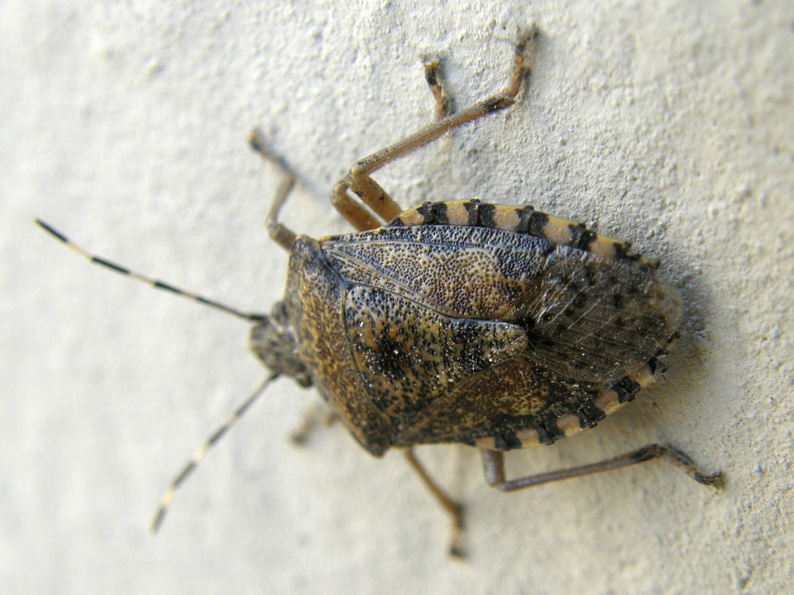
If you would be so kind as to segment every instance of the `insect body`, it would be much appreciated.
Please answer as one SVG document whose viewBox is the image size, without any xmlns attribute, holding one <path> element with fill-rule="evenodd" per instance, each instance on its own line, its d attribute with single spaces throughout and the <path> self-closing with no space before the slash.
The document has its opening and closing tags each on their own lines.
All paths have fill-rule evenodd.
<svg viewBox="0 0 794 595">
<path fill-rule="evenodd" d="M 622 245 L 528 208 L 501 207 L 471 201 L 428 204 L 404 214 L 384 228 L 317 241 L 301 236 L 292 247 L 284 308 L 294 334 L 288 338 L 307 372 L 352 434 L 371 453 L 380 457 L 389 447 L 454 441 L 501 450 L 543 443 L 591 426 L 650 382 L 663 368 L 656 358 L 664 353 L 678 326 L 681 304 L 678 294 L 658 281 L 647 263 L 620 254 Z M 271 352 L 267 321 L 253 329 L 253 345 L 255 352 Z"/>
<path fill-rule="evenodd" d="M 268 232 L 290 254 L 286 296 L 267 314 L 248 314 L 137 274 L 83 251 L 50 226 L 38 221 L 43 228 L 96 263 L 251 321 L 250 346 L 272 375 L 212 437 L 172 483 L 153 523 L 157 529 L 176 489 L 209 449 L 277 376 L 290 376 L 302 387 L 315 386 L 335 415 L 365 449 L 379 458 L 390 448 L 402 448 L 410 464 L 454 520 L 453 553 L 461 554 L 462 507 L 437 486 L 413 455 L 413 445 L 461 442 L 481 449 L 487 483 L 506 491 L 622 467 L 661 456 L 703 484 L 716 485 L 720 474 L 702 475 L 685 456 L 669 448 L 653 444 L 615 458 L 577 468 L 507 480 L 502 451 L 548 443 L 590 427 L 628 401 L 665 370 L 659 359 L 676 338 L 682 307 L 678 293 L 658 279 L 653 264 L 629 252 L 626 245 L 528 207 L 495 206 L 475 200 L 429 203 L 404 212 L 370 176 L 372 172 L 455 128 L 513 105 L 526 70 L 524 53 L 531 34 L 516 46 L 513 71 L 505 90 L 455 115 L 446 115 L 449 103 L 437 77 L 438 62 L 429 63 L 425 74 L 437 100 L 440 119 L 419 132 L 356 163 L 332 191 L 332 203 L 360 232 L 317 240 L 296 234 L 279 221 L 279 213 L 295 181 L 290 171 L 255 132 L 250 145 L 279 168 L 285 177 L 268 215 Z"/>
</svg>

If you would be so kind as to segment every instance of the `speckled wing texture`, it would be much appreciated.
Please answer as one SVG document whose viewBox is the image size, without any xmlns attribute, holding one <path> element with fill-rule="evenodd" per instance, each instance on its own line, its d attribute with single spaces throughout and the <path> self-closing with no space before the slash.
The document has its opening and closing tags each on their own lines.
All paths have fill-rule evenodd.
<svg viewBox="0 0 794 595">
<path fill-rule="evenodd" d="M 630 259 L 604 258 L 580 248 L 556 244 L 540 236 L 475 226 L 419 225 L 393 227 L 321 240 L 319 248 L 346 288 L 343 300 L 344 323 L 352 356 L 373 404 L 391 421 L 391 443 L 397 446 L 448 441 L 475 443 L 479 438 L 496 437 L 496 448 L 522 447 L 514 433 L 529 428 L 536 442 L 549 442 L 566 433 L 558 420 L 573 414 L 581 428 L 590 427 L 606 414 L 596 406 L 599 394 L 639 370 L 666 347 L 678 324 L 680 305 L 677 295 L 655 279 L 652 269 Z"/>
</svg>

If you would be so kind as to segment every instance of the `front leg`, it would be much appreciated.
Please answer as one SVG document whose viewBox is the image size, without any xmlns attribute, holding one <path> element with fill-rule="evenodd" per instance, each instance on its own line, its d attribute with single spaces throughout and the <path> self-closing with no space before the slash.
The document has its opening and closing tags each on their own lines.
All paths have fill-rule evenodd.
<svg viewBox="0 0 794 595">
<path fill-rule="evenodd" d="M 277 155 L 267 147 L 259 130 L 255 129 L 249 134 L 248 143 L 252 150 L 256 152 L 263 158 L 274 165 L 279 171 L 282 176 L 282 181 L 275 193 L 266 219 L 266 227 L 271 238 L 289 252 L 297 236 L 294 232 L 279 221 L 280 211 L 294 187 L 296 178 L 294 174 L 281 157 Z"/>
</svg>

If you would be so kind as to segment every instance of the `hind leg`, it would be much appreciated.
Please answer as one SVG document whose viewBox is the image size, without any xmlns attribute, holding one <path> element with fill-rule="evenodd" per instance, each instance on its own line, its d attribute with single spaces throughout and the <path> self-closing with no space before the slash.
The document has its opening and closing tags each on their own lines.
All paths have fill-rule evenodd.
<svg viewBox="0 0 794 595">
<path fill-rule="evenodd" d="M 707 474 L 702 473 L 687 456 L 671 448 L 655 444 L 651 444 L 617 457 L 587 465 L 528 476 L 507 481 L 504 464 L 504 453 L 499 451 L 482 450 L 483 466 L 486 481 L 489 485 L 502 491 L 513 491 L 571 478 L 584 476 L 622 468 L 654 459 L 660 458 L 680 469 L 701 484 L 718 487 L 721 481 L 721 473 Z"/>
</svg>

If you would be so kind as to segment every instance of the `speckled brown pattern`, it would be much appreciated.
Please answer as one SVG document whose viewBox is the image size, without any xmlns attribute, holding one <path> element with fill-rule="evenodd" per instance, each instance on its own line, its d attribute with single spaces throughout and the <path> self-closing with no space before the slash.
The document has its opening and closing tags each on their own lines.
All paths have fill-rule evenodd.
<svg viewBox="0 0 794 595">
<path fill-rule="evenodd" d="M 316 241 L 301 237 L 292 249 L 286 305 L 301 358 L 320 391 L 354 435 L 373 454 L 380 455 L 391 446 L 406 447 L 421 443 L 460 442 L 502 450 L 546 443 L 590 427 L 633 396 L 663 369 L 656 359 L 666 348 L 678 325 L 682 305 L 677 293 L 656 279 L 654 270 L 638 257 L 629 257 L 624 249 L 603 249 L 621 244 L 528 208 L 500 207 L 470 201 L 428 204 L 402 214 L 388 227 Z"/>
<path fill-rule="evenodd" d="M 376 408 L 352 357 L 342 305 L 345 299 L 345 289 L 339 278 L 323 257 L 315 240 L 301 236 L 296 242 L 291 253 L 285 304 L 295 333 L 300 358 L 304 361 L 317 388 L 349 430 L 364 447 L 376 456 L 381 456 L 391 444 L 390 420 Z"/>
</svg>

